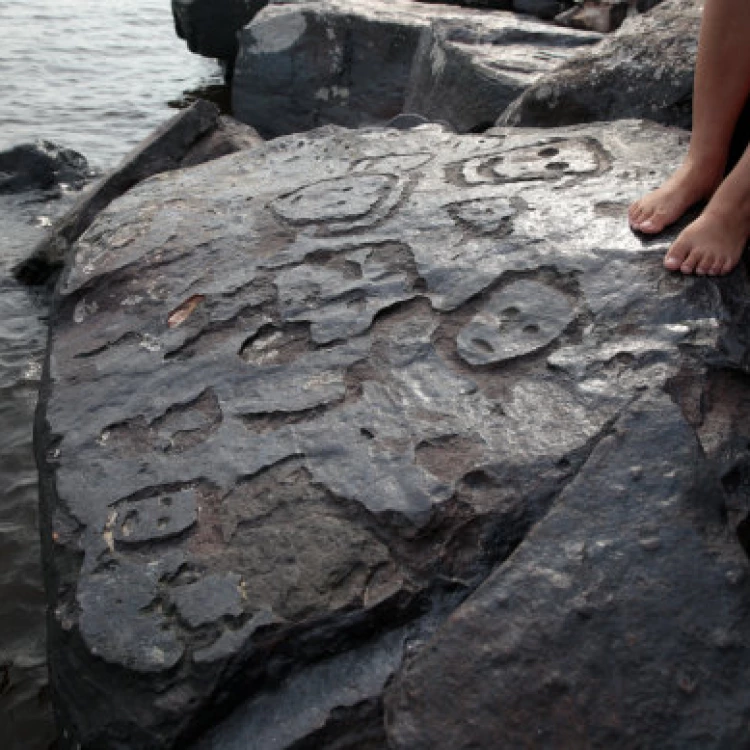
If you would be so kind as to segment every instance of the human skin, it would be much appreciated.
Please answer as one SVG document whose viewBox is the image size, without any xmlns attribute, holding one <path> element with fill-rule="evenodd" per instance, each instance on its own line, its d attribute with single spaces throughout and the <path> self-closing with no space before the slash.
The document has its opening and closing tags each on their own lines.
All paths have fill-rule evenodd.
<svg viewBox="0 0 750 750">
<path fill-rule="evenodd" d="M 629 211 L 629 221 L 634 230 L 648 234 L 657 234 L 680 218 L 692 206 L 702 200 L 709 200 L 702 214 L 682 231 L 665 256 L 664 264 L 667 269 L 687 274 L 718 275 L 729 273 L 738 263 L 750 234 L 750 156 L 747 151 L 728 175 L 724 178 L 731 139 L 740 113 L 750 94 L 750 0 L 706 0 L 701 24 L 694 87 L 692 136 L 685 160 L 671 177 L 657 189 L 632 204 Z"/>
</svg>

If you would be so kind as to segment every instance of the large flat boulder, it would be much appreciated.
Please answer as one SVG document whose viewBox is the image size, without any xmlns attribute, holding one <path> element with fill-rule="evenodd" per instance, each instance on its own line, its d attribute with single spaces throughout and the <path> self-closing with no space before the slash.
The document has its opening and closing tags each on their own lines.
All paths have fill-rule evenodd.
<svg viewBox="0 0 750 750">
<path fill-rule="evenodd" d="M 667 0 L 645 13 L 628 18 L 619 30 L 594 47 L 582 51 L 554 71 L 540 78 L 522 94 L 499 118 L 498 124 L 506 125 L 552 127 L 584 122 L 640 117 L 683 128 L 691 127 L 693 79 L 701 14 L 702 0 Z"/>
<path fill-rule="evenodd" d="M 556 69 L 582 47 L 597 43 L 602 38 L 597 34 L 564 29 L 510 14 L 497 14 L 458 20 L 436 20 L 423 30 L 414 60 L 404 108 L 406 112 L 419 114 L 431 120 L 448 122 L 458 132 L 486 130 L 509 104 L 538 79 Z"/>
<path fill-rule="evenodd" d="M 418 748 L 533 747 L 535 736 L 563 738 L 546 746 L 672 747 L 708 738 L 701 747 L 741 747 L 750 643 L 746 557 L 734 529 L 744 532 L 748 482 L 747 277 L 742 266 L 726 279 L 672 277 L 660 265 L 671 235 L 646 241 L 629 232 L 625 215 L 629 200 L 669 174 L 685 150 L 684 133 L 630 121 L 549 131 L 508 129 L 481 136 L 454 135 L 432 124 L 406 131 L 328 128 L 284 138 L 194 168 L 157 175 L 110 204 L 81 238 L 58 288 L 36 435 L 49 601 L 51 677 L 66 749 L 257 748 L 261 750 Z"/>
<path fill-rule="evenodd" d="M 461 131 L 491 125 L 505 106 L 542 74 L 569 57 L 576 46 L 592 43 L 597 36 L 560 28 L 509 13 L 485 11 L 400 0 L 373 0 L 364 4 L 355 0 L 304 1 L 292 3 L 270 3 L 241 33 L 233 83 L 233 109 L 236 117 L 268 137 L 303 131 L 329 123 L 350 127 L 386 123 L 404 110 L 454 122 Z"/>
</svg>

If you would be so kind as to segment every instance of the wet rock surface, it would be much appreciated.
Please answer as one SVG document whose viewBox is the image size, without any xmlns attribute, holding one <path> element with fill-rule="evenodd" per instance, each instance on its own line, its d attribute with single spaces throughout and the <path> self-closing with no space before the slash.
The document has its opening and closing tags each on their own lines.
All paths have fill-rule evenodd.
<svg viewBox="0 0 750 750">
<path fill-rule="evenodd" d="M 327 2 L 270 3 L 240 34 L 240 47 L 233 78 L 234 115 L 268 137 L 302 131 L 327 124 L 355 127 L 385 123 L 403 111 L 450 122 L 459 131 L 492 124 L 501 110 L 540 75 L 569 57 L 576 46 L 593 43 L 597 35 L 563 29 L 512 14 L 398 0 L 372 0 L 364 4 L 352 0 L 331 0 Z"/>
<path fill-rule="evenodd" d="M 693 77 L 702 5 L 701 0 L 667 0 L 642 14 L 626 19 L 620 29 L 595 47 L 581 52 L 554 71 L 536 81 L 501 115 L 498 124 L 548 127 L 622 118 L 641 117 L 665 124 L 685 128 L 691 127 Z"/>
<path fill-rule="evenodd" d="M 748 658 L 746 559 L 735 533 L 747 514 L 746 325 L 747 278 L 743 267 L 724 280 L 673 277 L 660 264 L 671 235 L 647 242 L 631 234 L 624 217 L 628 201 L 665 177 L 684 151 L 684 135 L 652 124 L 622 122 L 549 131 L 499 129 L 482 136 L 453 135 L 436 126 L 352 132 L 331 128 L 283 138 L 196 168 L 157 175 L 109 205 L 81 238 L 58 290 L 37 429 L 49 594 L 52 679 L 68 747 L 147 748 L 187 747 L 210 727 L 199 747 L 243 747 L 252 736 L 265 748 L 381 748 L 534 746 L 541 735 L 554 747 L 631 746 L 634 725 L 648 747 L 743 746 L 744 667 Z"/>
<path fill-rule="evenodd" d="M 35 143 L 21 144 L 0 152 L 0 195 L 21 193 L 31 191 L 47 191 L 58 192 L 63 189 L 74 190 L 79 189 L 91 178 L 92 173 L 84 156 L 73 150 L 62 147 L 48 141 L 39 140 Z"/>
</svg>

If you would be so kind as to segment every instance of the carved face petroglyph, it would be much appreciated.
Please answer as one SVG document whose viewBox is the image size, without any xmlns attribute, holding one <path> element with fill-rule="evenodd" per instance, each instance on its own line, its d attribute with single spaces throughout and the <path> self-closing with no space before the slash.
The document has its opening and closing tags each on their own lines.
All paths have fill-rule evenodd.
<svg viewBox="0 0 750 750">
<path fill-rule="evenodd" d="M 547 345 L 560 335 L 573 318 L 573 308 L 565 295 L 549 286 L 538 282 L 521 280 L 492 295 L 484 307 L 460 332 L 457 339 L 459 355 L 471 365 L 488 365 L 512 359 L 538 350 Z"/>
</svg>

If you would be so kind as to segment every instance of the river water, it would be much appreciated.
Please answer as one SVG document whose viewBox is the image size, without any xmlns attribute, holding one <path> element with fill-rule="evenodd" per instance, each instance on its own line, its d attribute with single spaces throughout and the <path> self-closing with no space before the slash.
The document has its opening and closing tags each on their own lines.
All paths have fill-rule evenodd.
<svg viewBox="0 0 750 750">
<path fill-rule="evenodd" d="M 184 92 L 219 85 L 221 80 L 217 64 L 192 55 L 174 33 L 169 0 L 0 0 L 0 150 L 41 137 L 84 153 L 92 167 L 100 170 L 112 167 L 158 124 L 175 113 L 168 103 L 184 101 Z M 51 747 L 55 735 L 46 683 L 44 609 L 37 525 L 37 481 L 32 452 L 32 420 L 46 334 L 44 301 L 16 285 L 8 269 L 25 254 L 66 201 L 40 202 L 38 195 L 28 194 L 11 198 L 0 197 L 0 447 L 0 745 L 6 750 L 34 750 Z"/>
</svg>

